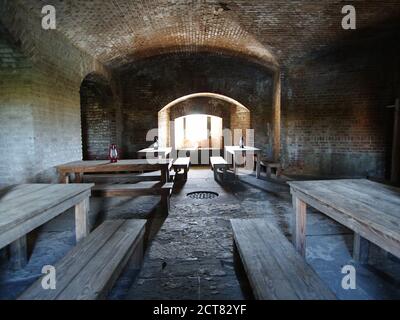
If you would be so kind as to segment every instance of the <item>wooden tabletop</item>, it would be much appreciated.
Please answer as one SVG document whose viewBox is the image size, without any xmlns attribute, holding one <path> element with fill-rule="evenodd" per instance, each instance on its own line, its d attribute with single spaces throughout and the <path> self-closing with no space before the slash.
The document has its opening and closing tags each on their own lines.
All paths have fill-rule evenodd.
<svg viewBox="0 0 400 320">
<path fill-rule="evenodd" d="M 14 228 L 27 228 L 26 233 L 32 230 L 43 222 L 42 224 L 54 218 L 54 214 L 59 214 L 75 205 L 84 199 L 89 197 L 93 184 L 72 184 L 68 185 L 52 184 L 24 184 L 0 189 L 0 248 L 11 242 L 14 234 L 11 235 Z M 20 236 L 26 231 L 18 229 L 15 234 L 22 232 L 15 236 Z M 65 204 L 65 210 L 62 205 Z"/>
<path fill-rule="evenodd" d="M 356 230 L 358 225 L 363 225 L 367 224 L 369 228 L 374 230 L 387 236 L 400 241 L 400 188 L 385 185 L 364 179 L 350 179 L 348 180 L 301 181 L 295 182 L 288 182 L 291 188 L 292 192 L 300 196 L 304 195 L 321 203 L 325 206 L 333 208 L 343 214 L 347 221 L 352 222 L 347 226 Z"/>
<path fill-rule="evenodd" d="M 230 153 L 241 152 L 246 151 L 250 151 L 257 152 L 262 151 L 258 148 L 248 146 L 246 146 L 243 148 L 242 148 L 239 146 L 225 146 L 227 152 L 228 151 Z"/>
<path fill-rule="evenodd" d="M 168 159 L 133 159 L 131 160 L 120 160 L 116 163 L 112 163 L 107 160 L 83 161 L 77 161 L 58 166 L 56 167 L 59 172 L 83 173 L 98 172 L 108 172 L 129 171 L 144 170 L 148 169 L 155 170 L 159 170 L 169 166 L 172 160 Z"/>
</svg>

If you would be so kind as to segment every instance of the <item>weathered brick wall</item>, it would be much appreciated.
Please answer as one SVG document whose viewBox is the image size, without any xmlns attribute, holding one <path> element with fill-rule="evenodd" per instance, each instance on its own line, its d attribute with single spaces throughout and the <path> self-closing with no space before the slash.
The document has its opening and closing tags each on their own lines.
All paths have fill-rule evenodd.
<svg viewBox="0 0 400 320">
<path fill-rule="evenodd" d="M 147 130 L 158 127 L 158 113 L 164 106 L 180 97 L 195 93 L 204 92 L 218 93 L 232 98 L 241 103 L 251 111 L 251 128 L 255 129 L 256 135 L 256 144 L 267 154 L 272 152 L 272 76 L 268 70 L 257 64 L 238 58 L 207 53 L 164 55 L 146 59 L 133 64 L 121 74 L 122 93 L 123 97 L 122 107 L 123 121 L 122 145 L 126 157 L 135 156 L 135 152 L 149 145 L 146 141 Z"/>
<path fill-rule="evenodd" d="M 0 74 L 0 113 L 1 117 L 0 156 L 0 184 L 10 184 L 31 181 L 55 181 L 55 166 L 62 163 L 82 159 L 80 104 L 79 90 L 83 76 L 95 70 L 108 75 L 107 71 L 92 58 L 72 45 L 56 31 L 44 31 L 41 27 L 41 21 L 34 15 L 17 6 L 15 2 L 5 0 L 0 2 L 0 45 L 1 49 Z"/>
<path fill-rule="evenodd" d="M 30 101 L 25 98 L 29 93 L 31 84 L 30 77 L 30 72 L 31 66 L 22 55 L 16 52 L 15 48 L 10 46 L 5 37 L 5 30 L 1 28 L 0 23 L 0 156 L 0 184 L 8 184 L 12 181 L 14 176 L 22 176 L 26 174 L 25 170 L 33 165 L 31 158 L 34 153 L 32 140 L 34 128 L 31 119 Z M 26 146 L 21 149 L 21 145 Z"/>
<path fill-rule="evenodd" d="M 103 79 L 97 79 L 96 78 L 85 79 L 82 84 L 80 92 L 81 100 L 82 137 L 83 153 L 84 160 L 101 160 L 108 159 L 109 145 L 117 143 L 116 138 L 116 108 L 112 93 L 111 88 L 107 83 L 103 83 Z"/>
<path fill-rule="evenodd" d="M 385 106 L 392 104 L 400 92 L 398 84 L 399 46 L 391 37 L 377 38 L 370 42 L 355 42 L 353 46 L 339 47 L 286 71 L 283 89 L 282 159 L 287 170 L 302 173 L 353 176 L 373 176 L 382 177 L 387 175 L 388 163 L 388 152 L 390 148 L 389 134 L 392 124 L 388 119 L 388 111 Z"/>
</svg>

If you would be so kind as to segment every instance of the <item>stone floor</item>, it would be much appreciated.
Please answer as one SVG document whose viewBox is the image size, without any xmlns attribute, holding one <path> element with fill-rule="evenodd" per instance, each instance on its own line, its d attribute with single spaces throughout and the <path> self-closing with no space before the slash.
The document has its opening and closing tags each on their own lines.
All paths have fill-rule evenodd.
<svg viewBox="0 0 400 320">
<path fill-rule="evenodd" d="M 168 217 L 157 210 L 157 197 L 143 197 L 126 201 L 102 212 L 101 219 L 130 218 L 144 218 L 148 220 L 146 239 L 146 252 L 143 266 L 140 272 L 129 267 L 126 268 L 109 296 L 110 299 L 221 299 L 226 300 L 251 298 L 251 293 L 240 265 L 234 257 L 232 247 L 232 234 L 229 220 L 233 218 L 264 218 L 278 226 L 283 233 L 290 239 L 291 207 L 291 199 L 287 185 L 273 180 L 257 179 L 252 175 L 241 175 L 239 180 L 234 180 L 232 176 L 223 183 L 216 183 L 210 169 L 191 169 L 187 183 L 176 189 L 171 201 L 171 210 Z M 310 209 L 307 224 L 307 261 L 317 272 L 326 284 L 335 292 L 339 299 L 400 299 L 400 261 L 373 246 L 368 265 L 355 264 L 351 258 L 352 232 L 319 213 Z M 44 226 L 35 241 L 34 250 L 29 263 L 23 270 L 13 271 L 4 257 L 0 266 L 0 299 L 12 299 L 16 297 L 40 275 L 41 266 L 45 264 L 54 264 L 74 245 L 73 222 L 67 215 L 58 221 Z M 348 264 L 355 265 L 357 272 L 357 290 L 345 290 L 341 288 L 342 275 L 341 268 Z M 212 191 L 219 194 L 218 198 L 207 200 L 190 199 L 187 194 L 194 191 Z"/>
</svg>

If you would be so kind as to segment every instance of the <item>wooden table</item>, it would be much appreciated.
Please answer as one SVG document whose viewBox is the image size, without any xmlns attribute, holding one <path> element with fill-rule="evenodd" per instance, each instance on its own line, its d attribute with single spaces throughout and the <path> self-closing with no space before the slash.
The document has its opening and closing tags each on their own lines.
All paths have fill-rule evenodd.
<svg viewBox="0 0 400 320">
<path fill-rule="evenodd" d="M 257 148 L 253 147 L 246 146 L 243 148 L 238 147 L 240 146 L 225 146 L 225 160 L 229 163 L 231 162 L 228 159 L 228 154 L 230 154 L 233 158 L 233 165 L 235 177 L 237 174 L 237 161 L 236 159 L 238 154 L 240 154 L 244 152 L 247 154 L 248 152 L 253 154 L 257 158 L 256 167 L 256 176 L 258 180 L 260 178 L 261 160 L 261 150 Z"/>
<path fill-rule="evenodd" d="M 291 193 L 293 197 L 294 215 L 294 242 L 298 251 L 305 257 L 306 241 L 306 209 L 307 205 L 311 206 L 355 232 L 354 255 L 356 259 L 366 253 L 369 241 L 400 258 L 400 189 L 363 179 L 358 180 L 332 180 L 318 181 L 288 182 L 291 188 Z"/>
<path fill-rule="evenodd" d="M 156 149 L 152 148 L 146 148 L 139 151 L 138 150 L 138 155 L 139 157 L 150 158 L 156 158 L 160 157 L 164 159 L 168 158 L 169 154 L 171 154 L 172 150 L 172 148 L 170 147 L 166 147 L 164 148 L 160 148 Z"/>
<path fill-rule="evenodd" d="M 93 184 L 66 185 L 54 184 L 24 184 L 0 189 L 0 249 L 11 244 L 11 250 L 14 255 L 14 260 L 18 261 L 20 268 L 26 261 L 26 234 L 42 225 L 73 207 L 75 208 L 76 238 L 77 242 L 87 236 L 89 232 L 88 218 L 89 204 L 89 198 Z"/>
<path fill-rule="evenodd" d="M 161 170 L 161 181 L 167 182 L 169 178 L 169 171 L 172 165 L 172 159 L 135 159 L 133 160 L 120 160 L 116 163 L 112 163 L 109 161 L 103 160 L 97 161 L 79 161 L 68 163 L 63 165 L 57 166 L 59 177 L 61 183 L 69 183 L 69 174 L 75 174 L 75 183 L 80 183 L 82 180 L 82 175 L 85 173 L 105 173 L 128 172 L 156 171 Z"/>
</svg>

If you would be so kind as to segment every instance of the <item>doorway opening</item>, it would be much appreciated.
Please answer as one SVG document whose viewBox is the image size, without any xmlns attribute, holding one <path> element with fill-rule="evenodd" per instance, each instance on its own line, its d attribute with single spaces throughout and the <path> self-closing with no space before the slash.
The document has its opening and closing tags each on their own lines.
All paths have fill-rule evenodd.
<svg viewBox="0 0 400 320">
<path fill-rule="evenodd" d="M 188 148 L 221 148 L 222 144 L 223 126 L 223 119 L 220 117 L 202 114 L 194 114 L 181 117 L 175 119 L 175 145 L 177 149 Z"/>
</svg>

